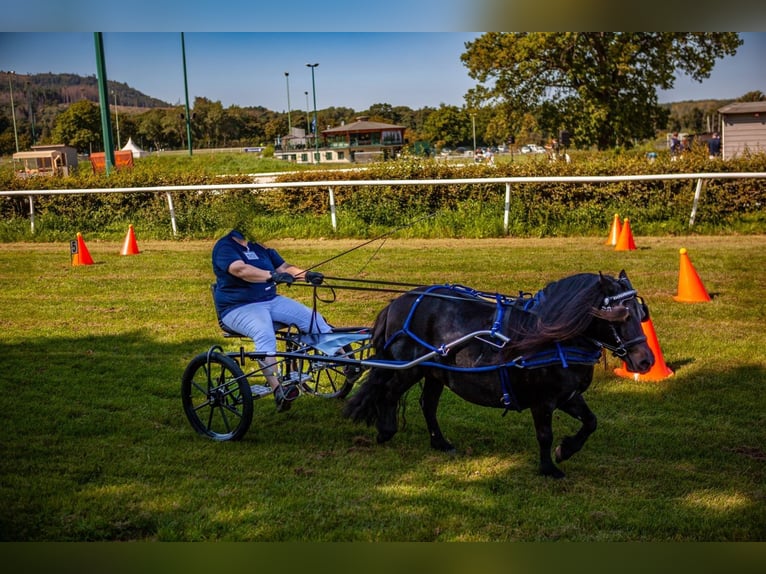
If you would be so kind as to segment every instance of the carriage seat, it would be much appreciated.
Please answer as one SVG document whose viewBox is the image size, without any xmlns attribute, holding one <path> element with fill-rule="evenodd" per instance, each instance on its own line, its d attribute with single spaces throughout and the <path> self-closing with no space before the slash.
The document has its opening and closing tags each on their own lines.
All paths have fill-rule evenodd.
<svg viewBox="0 0 766 574">
<path fill-rule="evenodd" d="M 225 338 L 233 338 L 250 339 L 247 335 L 242 334 L 232 330 L 225 326 L 222 321 L 215 303 L 215 294 L 216 284 L 212 283 L 210 286 L 210 290 L 213 301 L 213 306 L 215 311 L 218 324 Z M 279 322 L 274 322 L 273 327 L 275 332 L 282 329 L 286 329 L 289 325 Z"/>
</svg>

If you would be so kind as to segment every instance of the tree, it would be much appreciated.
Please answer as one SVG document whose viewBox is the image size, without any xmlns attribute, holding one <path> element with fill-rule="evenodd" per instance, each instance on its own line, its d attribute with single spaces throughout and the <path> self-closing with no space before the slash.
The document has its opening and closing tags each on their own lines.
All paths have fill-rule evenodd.
<svg viewBox="0 0 766 574">
<path fill-rule="evenodd" d="M 468 43 L 461 58 L 471 77 L 480 83 L 465 96 L 472 106 L 487 102 L 493 105 L 505 103 L 513 107 L 512 125 L 528 112 L 535 112 L 541 128 L 551 134 L 567 128 L 577 148 L 596 144 L 600 150 L 616 145 L 629 145 L 636 139 L 650 138 L 667 124 L 667 110 L 658 105 L 657 90 L 673 88 L 677 70 L 700 82 L 709 76 L 717 59 L 734 54 L 742 42 L 737 33 L 641 33 L 603 32 L 581 33 L 507 33 L 491 32 Z"/>
<path fill-rule="evenodd" d="M 57 117 L 55 126 L 52 133 L 52 137 L 55 142 L 75 147 L 80 152 L 92 152 L 95 145 L 96 151 L 103 151 L 101 119 L 99 107 L 88 100 L 82 100 L 73 104 Z"/>
<path fill-rule="evenodd" d="M 757 90 L 748 92 L 736 100 L 739 102 L 757 102 L 766 101 L 766 95 L 759 90 Z"/>
<path fill-rule="evenodd" d="M 222 124 L 224 117 L 224 110 L 222 104 L 218 101 L 213 102 L 207 98 L 201 97 L 196 97 L 194 101 L 193 110 L 193 124 L 196 129 L 201 135 L 200 147 L 217 147 L 221 145 L 222 128 Z"/>
<path fill-rule="evenodd" d="M 465 110 L 452 105 L 446 105 L 442 103 L 438 109 L 432 112 L 424 122 L 422 130 L 422 134 L 438 148 L 445 146 L 455 146 L 468 143 L 472 138 L 472 127 L 470 115 Z"/>
<path fill-rule="evenodd" d="M 158 150 L 164 148 L 166 143 L 163 124 L 163 120 L 166 115 L 164 111 L 159 109 L 155 109 L 144 113 L 136 117 L 137 134 L 140 142 L 143 142 L 143 147 L 153 150 Z M 179 122 L 182 120 L 175 120 Z"/>
</svg>

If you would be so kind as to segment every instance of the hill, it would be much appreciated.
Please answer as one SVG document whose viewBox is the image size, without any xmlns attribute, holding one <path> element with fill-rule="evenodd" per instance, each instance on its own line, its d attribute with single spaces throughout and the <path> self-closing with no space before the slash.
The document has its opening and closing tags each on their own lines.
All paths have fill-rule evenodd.
<svg viewBox="0 0 766 574">
<path fill-rule="evenodd" d="M 46 107 L 70 104 L 85 99 L 98 103 L 98 81 L 96 75 L 83 77 L 75 74 L 55 74 L 51 73 L 22 75 L 1 71 L 0 82 L 7 86 L 10 80 L 14 85 L 14 105 L 26 107 L 31 100 L 36 110 Z M 115 96 L 119 106 L 148 109 L 171 107 L 171 104 L 144 94 L 124 83 L 108 80 L 107 85 L 112 103 Z M 4 89 L 0 94 L 0 105 L 10 104 L 10 92 Z"/>
</svg>

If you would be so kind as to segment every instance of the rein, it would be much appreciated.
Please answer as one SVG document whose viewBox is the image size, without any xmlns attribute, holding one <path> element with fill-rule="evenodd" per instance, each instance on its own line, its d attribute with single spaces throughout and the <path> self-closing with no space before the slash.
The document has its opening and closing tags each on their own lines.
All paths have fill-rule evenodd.
<svg viewBox="0 0 766 574">
<path fill-rule="evenodd" d="M 424 295 L 428 297 L 460 301 L 466 301 L 467 297 L 441 293 L 421 292 L 415 292 L 408 290 L 383 287 L 322 284 L 316 285 L 296 282 L 291 285 L 293 286 L 314 288 L 314 298 L 326 303 L 331 303 L 335 301 L 335 290 L 342 290 L 365 291 L 371 292 L 392 293 L 414 296 Z M 325 281 L 331 280 L 352 283 L 360 283 L 372 285 L 388 285 L 396 287 L 424 288 L 422 284 L 348 278 L 325 276 Z M 515 299 L 511 296 L 481 292 L 455 284 L 444 284 L 431 287 L 451 289 L 455 287 L 462 290 L 467 295 L 476 295 L 481 297 L 481 302 L 492 304 L 491 299 L 498 296 L 509 302 Z M 318 291 L 323 289 L 332 292 L 331 299 L 323 299 L 318 295 Z"/>
</svg>

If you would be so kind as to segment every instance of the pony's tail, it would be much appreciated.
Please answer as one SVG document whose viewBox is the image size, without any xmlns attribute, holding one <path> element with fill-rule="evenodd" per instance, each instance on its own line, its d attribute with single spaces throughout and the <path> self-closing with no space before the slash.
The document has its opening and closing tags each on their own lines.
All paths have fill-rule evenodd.
<svg viewBox="0 0 766 574">
<path fill-rule="evenodd" d="M 380 407 L 385 399 L 387 390 L 384 384 L 376 384 L 376 369 L 372 368 L 370 372 L 369 376 L 356 393 L 353 394 L 347 401 L 343 411 L 344 416 L 356 422 L 363 422 L 370 426 L 376 423 L 380 417 Z"/>
<path fill-rule="evenodd" d="M 380 381 L 381 374 L 378 369 L 372 368 L 366 380 L 361 386 L 347 401 L 343 411 L 344 416 L 356 422 L 364 422 L 371 427 L 380 417 L 380 408 L 387 394 L 387 389 L 384 381 Z M 385 338 L 388 310 L 387 305 L 378 315 L 373 325 L 372 344 L 379 351 L 385 343 Z"/>
</svg>

